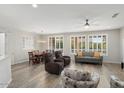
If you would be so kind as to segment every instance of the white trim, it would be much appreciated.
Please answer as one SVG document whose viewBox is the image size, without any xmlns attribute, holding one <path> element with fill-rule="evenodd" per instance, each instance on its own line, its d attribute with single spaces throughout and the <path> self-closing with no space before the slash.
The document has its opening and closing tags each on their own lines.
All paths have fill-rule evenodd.
<svg viewBox="0 0 124 93">
<path fill-rule="evenodd" d="M 122 45 L 121 44 L 122 48 L 121 47 L 122 51 L 121 53 L 122 55 L 122 60 L 124 63 L 124 38 L 122 38 L 122 43 L 121 41 Z"/>
<path fill-rule="evenodd" d="M 6 42 L 6 34 L 5 33 L 1 33 L 0 31 L 0 43 L 1 41 L 0 46 L 0 57 L 5 55 Z"/>
<path fill-rule="evenodd" d="M 16 61 L 16 63 L 10 65 L 20 64 L 19 63 L 29 62 L 29 60 L 27 59 L 24 59 Z"/>
<path fill-rule="evenodd" d="M 121 64 L 121 61 L 114 61 L 110 60 L 106 60 L 102 62 L 105 63 L 110 63 Z"/>
<path fill-rule="evenodd" d="M 50 37 L 52 37 L 52 36 L 48 36 L 47 40 L 48 38 L 48 49 L 49 51 L 50 47 L 49 41 Z"/>
<path fill-rule="evenodd" d="M 10 83 L 12 82 L 12 78 L 10 78 L 10 80 L 6 83 L 8 84 L 3 87 L 6 88 L 7 88 Z"/>
</svg>

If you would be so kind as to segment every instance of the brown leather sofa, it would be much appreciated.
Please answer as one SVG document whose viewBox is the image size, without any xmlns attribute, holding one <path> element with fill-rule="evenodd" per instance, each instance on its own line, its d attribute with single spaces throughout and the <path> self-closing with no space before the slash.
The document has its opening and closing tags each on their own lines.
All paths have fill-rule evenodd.
<svg viewBox="0 0 124 93">
<path fill-rule="evenodd" d="M 52 54 L 50 53 L 46 53 L 45 56 L 45 70 L 50 73 L 53 74 L 57 74 L 57 75 L 61 74 L 61 73 L 64 68 L 64 61 L 61 59 L 54 59 Z"/>
<path fill-rule="evenodd" d="M 71 58 L 68 56 L 63 56 L 61 51 L 55 51 L 55 56 L 58 60 L 59 57 L 59 59 L 63 59 L 64 61 L 64 66 L 66 66 L 70 64 Z"/>
</svg>

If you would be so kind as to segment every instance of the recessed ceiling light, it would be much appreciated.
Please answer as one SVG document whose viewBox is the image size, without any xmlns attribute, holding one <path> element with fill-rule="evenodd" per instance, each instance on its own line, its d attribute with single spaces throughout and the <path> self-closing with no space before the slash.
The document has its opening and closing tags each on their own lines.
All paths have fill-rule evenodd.
<svg viewBox="0 0 124 93">
<path fill-rule="evenodd" d="M 33 8 L 37 8 L 39 6 L 36 4 L 32 4 L 32 6 Z"/>
</svg>

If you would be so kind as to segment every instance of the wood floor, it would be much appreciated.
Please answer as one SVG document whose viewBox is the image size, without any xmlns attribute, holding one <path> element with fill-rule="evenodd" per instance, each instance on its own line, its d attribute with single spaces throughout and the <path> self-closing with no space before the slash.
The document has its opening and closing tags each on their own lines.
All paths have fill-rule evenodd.
<svg viewBox="0 0 124 93">
<path fill-rule="evenodd" d="M 11 88 L 60 88 L 62 87 L 61 82 L 61 76 L 51 74 L 47 73 L 44 69 L 44 65 L 43 63 L 35 65 L 29 65 L 27 61 L 26 63 L 23 63 L 12 66 L 12 81 L 9 85 L 8 87 Z M 71 64 L 67 67 L 65 68 L 73 68 L 81 70 L 86 70 L 92 72 L 96 72 L 100 74 L 100 81 L 98 87 L 101 88 L 108 88 L 110 87 L 109 83 L 110 79 L 110 75 L 114 75 L 118 77 L 122 80 L 124 80 L 124 70 L 122 70 L 119 64 L 115 64 L 105 63 L 101 66 L 100 65 L 86 64 L 81 64 L 79 63 L 75 64 L 73 63 Z"/>
</svg>

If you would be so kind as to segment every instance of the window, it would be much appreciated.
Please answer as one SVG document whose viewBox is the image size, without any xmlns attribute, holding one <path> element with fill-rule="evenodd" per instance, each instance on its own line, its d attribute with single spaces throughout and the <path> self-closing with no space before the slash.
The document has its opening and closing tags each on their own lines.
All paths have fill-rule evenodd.
<svg viewBox="0 0 124 93">
<path fill-rule="evenodd" d="M 105 56 L 109 55 L 108 54 L 108 48 L 107 50 L 108 45 L 108 41 L 107 40 L 108 36 L 106 34 L 102 34 L 100 35 L 89 35 L 88 38 L 88 47 L 89 51 L 96 51 L 100 52 Z"/>
<path fill-rule="evenodd" d="M 70 45 L 71 49 L 70 47 L 71 50 L 71 53 L 77 53 L 79 51 L 85 51 L 86 49 L 86 37 L 84 36 L 72 36 L 70 37 L 71 43 L 70 41 L 71 45 L 70 43 L 71 47 Z"/>
<path fill-rule="evenodd" d="M 5 54 L 5 33 L 0 33 L 0 56 L 4 56 Z"/>
<path fill-rule="evenodd" d="M 31 36 L 27 36 L 23 37 L 23 49 L 27 49 L 25 50 L 29 49 L 33 49 L 34 47 L 34 38 Z"/>
<path fill-rule="evenodd" d="M 54 36 L 52 37 L 48 37 L 48 49 L 51 50 L 55 50 L 55 51 L 59 50 L 63 51 L 63 36 Z"/>
</svg>

